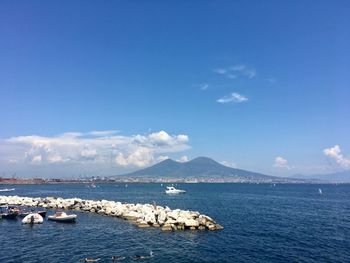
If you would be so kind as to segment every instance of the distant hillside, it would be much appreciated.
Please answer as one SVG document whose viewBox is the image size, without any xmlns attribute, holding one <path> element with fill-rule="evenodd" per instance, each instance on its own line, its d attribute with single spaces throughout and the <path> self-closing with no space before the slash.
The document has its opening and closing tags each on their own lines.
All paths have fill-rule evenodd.
<svg viewBox="0 0 350 263">
<path fill-rule="evenodd" d="M 294 176 L 293 177 L 301 179 L 315 179 L 324 181 L 329 182 L 349 183 L 350 183 L 350 170 L 346 171 L 336 173 L 326 174 L 308 175 L 309 176 L 299 174 Z"/>
<path fill-rule="evenodd" d="M 225 166 L 217 162 L 212 159 L 205 157 L 199 157 L 190 161 L 181 163 L 170 159 L 165 160 L 159 163 L 147 168 L 143 169 L 130 173 L 121 176 L 134 177 L 141 177 L 146 176 L 150 177 L 175 178 L 183 178 L 190 177 L 194 178 L 213 177 L 217 178 L 220 177 L 233 177 L 249 179 L 254 179 L 252 180 L 261 179 L 275 179 L 279 178 L 249 171 L 238 169 L 233 168 Z"/>
</svg>

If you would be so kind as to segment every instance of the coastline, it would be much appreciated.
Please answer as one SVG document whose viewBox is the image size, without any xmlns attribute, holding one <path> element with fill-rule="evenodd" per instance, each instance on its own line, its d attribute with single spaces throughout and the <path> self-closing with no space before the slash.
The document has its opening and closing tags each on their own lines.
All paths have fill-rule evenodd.
<svg viewBox="0 0 350 263">
<path fill-rule="evenodd" d="M 65 180 L 61 179 L 47 180 L 34 181 L 30 179 L 2 180 L 0 178 L 0 185 L 45 185 L 73 184 L 92 184 L 90 183 L 99 184 L 116 184 L 120 183 L 133 184 L 174 184 L 178 183 L 187 184 L 198 184 L 196 183 L 205 184 L 296 184 L 294 185 L 303 184 L 350 184 L 350 182 L 336 182 L 317 180 L 306 180 L 284 181 L 249 181 L 217 180 L 213 179 L 203 180 L 192 180 L 170 179 L 166 180 L 152 179 L 138 179 L 132 178 L 134 179 L 108 180 Z"/>
</svg>

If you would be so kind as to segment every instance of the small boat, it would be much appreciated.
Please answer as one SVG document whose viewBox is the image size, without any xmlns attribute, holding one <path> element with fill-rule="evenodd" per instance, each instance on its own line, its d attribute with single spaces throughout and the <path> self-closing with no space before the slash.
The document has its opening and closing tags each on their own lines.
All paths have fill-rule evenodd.
<svg viewBox="0 0 350 263">
<path fill-rule="evenodd" d="M 0 189 L 0 192 L 8 192 L 13 191 L 16 189 L 14 188 L 9 188 L 11 189 L 6 188 L 4 189 Z"/>
<path fill-rule="evenodd" d="M 170 187 L 166 187 L 167 189 L 165 190 L 166 194 L 175 194 L 184 193 L 187 191 L 178 189 L 174 188 L 176 187 L 171 186 Z"/>
<path fill-rule="evenodd" d="M 68 215 L 64 212 L 56 212 L 54 215 L 48 216 L 48 220 L 50 220 L 60 222 L 75 222 L 77 217 L 78 216 L 74 214 Z"/>
<path fill-rule="evenodd" d="M 43 223 L 43 218 L 40 214 L 36 213 L 31 213 L 29 214 L 23 218 L 22 223 L 23 224 L 39 224 Z"/>
<path fill-rule="evenodd" d="M 30 214 L 32 213 L 36 213 L 38 214 L 44 218 L 46 217 L 47 210 L 46 212 L 45 210 L 39 211 L 34 211 L 32 210 L 31 212 L 23 210 L 21 210 L 19 214 L 19 217 L 25 217 Z"/>
<path fill-rule="evenodd" d="M 16 208 L 11 207 L 7 206 L 2 206 L 1 208 L 0 206 L 1 211 L 0 212 L 1 217 L 4 219 L 16 219 L 19 214 L 19 210 Z"/>
<path fill-rule="evenodd" d="M 1 216 L 3 219 L 16 219 L 18 215 L 17 213 L 13 213 L 9 212 L 11 213 L 2 213 Z"/>
<path fill-rule="evenodd" d="M 322 193 L 322 189 L 320 187 L 318 190 L 320 195 L 324 194 Z"/>
</svg>

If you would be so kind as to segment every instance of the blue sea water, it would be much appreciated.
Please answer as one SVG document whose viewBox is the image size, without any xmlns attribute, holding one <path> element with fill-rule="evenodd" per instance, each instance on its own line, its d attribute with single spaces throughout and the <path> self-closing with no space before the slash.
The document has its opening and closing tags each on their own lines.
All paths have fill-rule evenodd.
<svg viewBox="0 0 350 263">
<path fill-rule="evenodd" d="M 154 202 L 174 208 L 197 210 L 212 217 L 226 228 L 220 231 L 189 231 L 163 232 L 158 228 L 140 229 L 129 222 L 121 219 L 86 213 L 78 213 L 78 220 L 76 224 L 63 224 L 47 221 L 40 225 L 33 226 L 21 225 L 20 221 L 0 220 L 0 263 L 19 262 L 76 262 L 85 257 L 101 258 L 101 262 L 111 262 L 112 255 L 128 257 L 123 262 L 135 262 L 129 257 L 135 255 L 145 255 L 154 252 L 154 258 L 141 261 L 148 262 L 350 262 L 350 185 L 292 185 L 246 184 L 179 184 L 178 188 L 185 189 L 187 194 L 172 196 L 165 195 L 163 186 L 159 184 L 124 184 L 102 184 L 97 188 L 89 188 L 85 185 L 74 184 L 64 185 L 24 185 L 12 186 L 17 189 L 10 195 L 33 196 L 42 196 L 77 197 L 97 200 L 102 199 L 136 203 L 150 203 Z M 318 188 L 322 188 L 323 195 L 319 194 Z"/>
</svg>

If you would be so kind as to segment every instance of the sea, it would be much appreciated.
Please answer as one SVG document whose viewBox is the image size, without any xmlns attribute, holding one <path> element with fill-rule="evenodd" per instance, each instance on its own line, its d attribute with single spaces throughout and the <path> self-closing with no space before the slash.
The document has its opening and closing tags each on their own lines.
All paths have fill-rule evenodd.
<svg viewBox="0 0 350 263">
<path fill-rule="evenodd" d="M 178 184 L 173 186 L 188 191 L 180 195 L 166 195 L 164 189 L 168 184 L 128 184 L 98 184 L 96 188 L 91 188 L 84 184 L 22 185 L 6 186 L 6 188 L 16 188 L 14 192 L 2 194 L 36 197 L 54 196 L 68 198 L 76 197 L 97 200 L 105 199 L 131 203 L 156 203 L 173 209 L 177 208 L 198 211 L 215 219 L 225 229 L 218 231 L 191 231 L 163 232 L 158 228 L 141 229 L 129 222 L 121 219 L 96 214 L 75 212 L 78 216 L 76 224 L 64 224 L 45 220 L 43 224 L 31 226 L 21 224 L 20 220 L 0 220 L 0 263 L 21 262 L 79 262 L 86 257 L 99 258 L 99 262 L 112 262 L 111 256 L 122 256 L 126 259 L 116 262 L 134 262 L 132 257 L 136 255 L 149 255 L 152 250 L 154 257 L 138 260 L 144 262 L 350 262 L 350 185 L 281 184 Z M 55 213 L 49 210 L 48 214 Z"/>
</svg>

